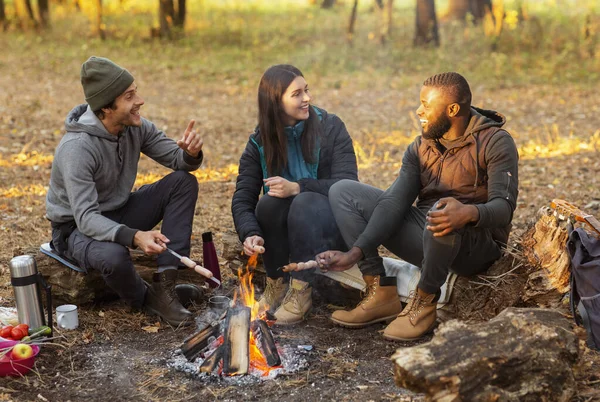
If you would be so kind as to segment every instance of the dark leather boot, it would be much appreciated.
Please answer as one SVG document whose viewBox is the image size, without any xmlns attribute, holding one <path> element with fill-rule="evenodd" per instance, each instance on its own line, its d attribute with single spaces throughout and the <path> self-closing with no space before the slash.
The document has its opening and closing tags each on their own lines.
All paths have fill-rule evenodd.
<svg viewBox="0 0 600 402">
<path fill-rule="evenodd" d="M 144 306 L 147 311 L 158 315 L 170 324 L 174 326 L 189 325 L 193 322 L 193 317 L 192 313 L 182 306 L 175 291 L 175 286 L 177 275 L 177 270 L 173 269 L 169 269 L 162 272 L 153 274 L 153 282 L 147 291 Z"/>
<path fill-rule="evenodd" d="M 175 291 L 178 298 L 180 302 L 183 306 L 187 308 L 194 305 L 198 305 L 202 302 L 203 298 L 203 292 L 201 288 L 193 284 L 180 284 L 175 286 Z"/>
</svg>

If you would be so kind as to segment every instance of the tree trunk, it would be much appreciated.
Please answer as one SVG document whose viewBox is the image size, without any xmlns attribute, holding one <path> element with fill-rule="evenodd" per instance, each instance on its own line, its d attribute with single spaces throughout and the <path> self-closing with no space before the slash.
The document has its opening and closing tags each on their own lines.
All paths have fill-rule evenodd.
<svg viewBox="0 0 600 402">
<path fill-rule="evenodd" d="M 395 377 L 398 385 L 413 391 L 425 393 L 429 401 L 569 401 L 577 390 L 574 373 L 574 369 L 580 354 L 578 337 L 573 333 L 573 324 L 558 311 L 546 309 L 523 309 L 509 308 L 488 322 L 476 324 L 453 321 L 444 324 L 437 330 L 431 342 L 408 348 L 400 348 L 391 358 L 395 365 Z"/>
<path fill-rule="evenodd" d="M 321 8 L 328 9 L 333 7 L 335 3 L 335 0 L 323 0 L 321 4 Z"/>
<path fill-rule="evenodd" d="M 482 21 L 487 12 L 492 13 L 492 0 L 469 0 L 469 11 L 473 16 L 475 23 Z"/>
<path fill-rule="evenodd" d="M 177 15 L 176 13 L 174 24 L 175 26 L 183 28 L 185 23 L 186 13 L 186 0 L 178 0 Z"/>
<path fill-rule="evenodd" d="M 5 28 L 7 23 L 6 17 L 5 10 L 4 0 L 0 0 L 0 27 Z"/>
<path fill-rule="evenodd" d="M 434 0 L 417 0 L 416 5 L 416 31 L 414 41 L 414 46 L 421 46 L 431 44 L 435 46 L 439 46 L 439 40 L 438 27 L 435 9 L 435 4 Z"/>
<path fill-rule="evenodd" d="M 448 9 L 446 14 L 446 18 L 452 20 L 464 20 L 469 10 L 469 4 L 471 0 L 449 0 L 448 5 Z"/>
<path fill-rule="evenodd" d="M 102 12 L 103 14 L 103 9 L 102 0 L 96 0 L 96 10 L 95 31 L 103 41 L 105 38 L 105 34 L 102 21 L 103 17 Z"/>
<path fill-rule="evenodd" d="M 352 43 L 353 36 L 356 19 L 358 3 L 358 0 L 354 0 L 354 2 L 349 22 L 347 33 L 347 38 L 349 43 Z"/>
<path fill-rule="evenodd" d="M 159 33 L 160 37 L 165 38 L 170 38 L 170 26 L 172 22 L 173 11 L 172 13 L 173 4 L 172 0 L 159 0 Z"/>
<path fill-rule="evenodd" d="M 30 0 L 24 0 L 28 16 L 33 23 L 34 27 L 36 27 L 38 26 L 38 22 L 35 16 L 32 5 Z"/>
<path fill-rule="evenodd" d="M 40 18 L 40 20 L 42 27 L 46 28 L 50 25 L 49 2 L 48 0 L 38 0 L 38 7 Z"/>
<path fill-rule="evenodd" d="M 376 7 L 377 11 L 378 11 L 381 27 L 379 31 L 379 40 L 381 44 L 385 44 L 390 34 L 391 30 L 392 16 L 393 4 L 393 0 L 387 0 L 387 3 L 382 8 Z"/>
</svg>

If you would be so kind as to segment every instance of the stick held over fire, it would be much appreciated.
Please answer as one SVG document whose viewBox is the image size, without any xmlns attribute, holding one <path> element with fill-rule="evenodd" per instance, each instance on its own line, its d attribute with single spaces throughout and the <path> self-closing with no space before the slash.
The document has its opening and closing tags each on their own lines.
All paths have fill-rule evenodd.
<svg viewBox="0 0 600 402">
<path fill-rule="evenodd" d="M 249 367 L 249 338 L 251 310 L 247 307 L 235 307 L 228 310 L 225 323 L 223 362 L 223 373 L 227 375 L 234 375 L 247 374 Z"/>
<path fill-rule="evenodd" d="M 259 349 L 265 358 L 270 367 L 281 365 L 281 360 L 271 331 L 267 323 L 263 320 L 256 320 L 252 322 L 251 327 Z"/>
<path fill-rule="evenodd" d="M 311 269 L 320 267 L 319 266 L 319 264 L 314 260 L 308 260 L 310 261 L 295 263 L 291 263 L 282 267 L 281 269 L 285 272 L 299 271 Z"/>
<path fill-rule="evenodd" d="M 180 259 L 181 263 L 182 263 L 188 267 L 194 269 L 198 273 L 211 280 L 219 286 L 222 285 L 220 281 L 214 277 L 211 271 L 197 264 L 192 260 L 188 257 L 185 257 L 166 247 L 166 251 L 167 251 L 174 256 Z"/>
</svg>

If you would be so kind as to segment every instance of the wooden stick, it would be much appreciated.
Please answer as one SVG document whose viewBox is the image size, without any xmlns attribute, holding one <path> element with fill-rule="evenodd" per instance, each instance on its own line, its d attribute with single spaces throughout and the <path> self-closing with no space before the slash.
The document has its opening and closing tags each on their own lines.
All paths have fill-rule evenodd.
<svg viewBox="0 0 600 402">
<path fill-rule="evenodd" d="M 225 323 L 224 345 L 223 362 L 223 373 L 226 375 L 240 375 L 248 373 L 249 363 L 249 341 L 250 319 L 250 309 L 246 307 L 229 308 Z"/>
<path fill-rule="evenodd" d="M 297 263 L 291 263 L 282 267 L 282 270 L 285 272 L 299 271 L 311 269 L 319 267 L 318 263 L 314 260 L 309 260 L 309 261 Z"/>
<path fill-rule="evenodd" d="M 270 367 L 281 365 L 281 360 L 271 331 L 267 323 L 263 320 L 254 320 L 251 327 L 259 349 L 266 359 L 267 363 Z"/>
</svg>

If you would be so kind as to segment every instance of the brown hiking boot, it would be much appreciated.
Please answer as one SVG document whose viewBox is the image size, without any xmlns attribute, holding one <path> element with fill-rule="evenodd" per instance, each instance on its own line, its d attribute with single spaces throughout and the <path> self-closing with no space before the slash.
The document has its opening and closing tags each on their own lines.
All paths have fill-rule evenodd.
<svg viewBox="0 0 600 402">
<path fill-rule="evenodd" d="M 303 281 L 292 278 L 288 290 L 282 303 L 275 313 L 276 320 L 275 325 L 290 325 L 298 323 L 304 320 L 305 315 L 308 313 L 312 306 L 312 289 L 308 283 Z"/>
<path fill-rule="evenodd" d="M 410 341 L 418 339 L 433 330 L 436 324 L 437 312 L 436 314 L 437 303 L 433 301 L 436 294 L 428 294 L 419 289 L 412 291 L 407 305 L 394 321 L 386 327 L 383 334 L 384 338 L 391 340 Z"/>
<path fill-rule="evenodd" d="M 397 316 L 402 310 L 401 302 L 397 292 L 397 288 L 395 283 L 384 286 L 380 285 L 381 276 L 366 276 L 362 276 L 367 284 L 367 293 L 357 307 L 350 311 L 338 310 L 332 314 L 331 319 L 334 323 L 351 328 L 361 328 L 376 323 L 390 320 Z"/>
<path fill-rule="evenodd" d="M 153 282 L 147 290 L 144 304 L 144 308 L 151 313 L 157 314 L 172 326 L 188 325 L 192 323 L 193 316 L 191 312 L 183 307 L 177 296 L 175 289 L 175 285 L 177 276 L 177 270 L 173 269 L 169 269 L 162 272 L 153 273 Z"/>
<path fill-rule="evenodd" d="M 258 302 L 259 304 L 258 312 L 264 311 L 268 308 L 269 312 L 274 312 L 278 309 L 284 298 L 288 289 L 288 284 L 283 277 L 275 279 L 271 278 L 267 278 L 266 285 L 265 289 L 261 297 Z"/>
</svg>

